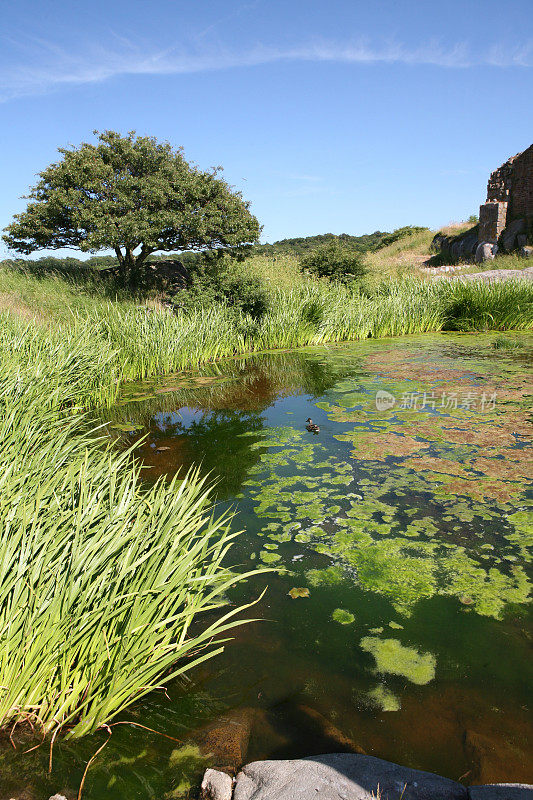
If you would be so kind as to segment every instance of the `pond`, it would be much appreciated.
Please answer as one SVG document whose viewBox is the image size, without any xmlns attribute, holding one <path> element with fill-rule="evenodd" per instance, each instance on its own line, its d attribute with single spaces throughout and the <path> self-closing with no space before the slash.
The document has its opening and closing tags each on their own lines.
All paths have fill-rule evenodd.
<svg viewBox="0 0 533 800">
<path fill-rule="evenodd" d="M 234 768 L 240 760 L 295 757 L 350 748 L 471 783 L 533 780 L 528 754 L 532 747 L 530 561 L 533 523 L 527 477 L 531 474 L 531 360 L 533 336 L 526 334 L 441 334 L 354 343 L 229 359 L 190 375 L 173 376 L 127 387 L 121 401 L 105 419 L 127 444 L 146 436 L 139 449 L 148 481 L 198 463 L 215 481 L 218 508 L 235 508 L 234 527 L 242 530 L 231 556 L 239 572 L 262 566 L 272 569 L 235 588 L 232 603 L 258 601 L 247 614 L 261 621 L 238 627 L 223 654 L 189 674 L 188 685 L 174 684 L 140 702 L 123 717 L 181 740 L 182 744 L 138 728 L 119 727 L 90 770 L 84 793 L 86 800 L 169 798 L 187 798 L 207 762 Z M 44 775 L 48 754 L 3 753 L 0 765 L 15 766 L 37 793 L 77 790 L 86 761 L 106 738 L 100 734 L 78 742 L 57 742 L 51 779 Z M 305 428 L 309 416 L 320 429 L 317 434 Z"/>
</svg>

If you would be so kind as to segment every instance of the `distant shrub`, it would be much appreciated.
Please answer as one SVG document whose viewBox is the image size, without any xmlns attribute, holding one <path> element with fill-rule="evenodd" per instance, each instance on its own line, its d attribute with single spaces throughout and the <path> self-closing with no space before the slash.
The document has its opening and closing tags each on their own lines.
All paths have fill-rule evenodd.
<svg viewBox="0 0 533 800">
<path fill-rule="evenodd" d="M 191 268 L 189 287 L 179 296 L 179 304 L 186 309 L 211 306 L 215 303 L 222 303 L 255 319 L 260 319 L 269 308 L 269 299 L 266 285 L 259 275 L 253 273 L 248 267 L 246 262 L 240 262 L 228 257 L 215 257 L 207 255 Z"/>
<path fill-rule="evenodd" d="M 344 283 L 350 283 L 355 280 L 363 277 L 366 271 L 361 254 L 345 246 L 336 239 L 317 248 L 301 258 L 300 263 L 300 269 L 314 276 Z"/>
</svg>

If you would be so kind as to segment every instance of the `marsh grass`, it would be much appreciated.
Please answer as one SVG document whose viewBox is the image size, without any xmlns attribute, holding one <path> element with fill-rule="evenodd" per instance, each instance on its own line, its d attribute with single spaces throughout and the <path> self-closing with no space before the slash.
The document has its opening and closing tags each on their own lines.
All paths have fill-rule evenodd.
<svg viewBox="0 0 533 800">
<path fill-rule="evenodd" d="M 111 720 L 138 698 L 222 650 L 222 644 L 243 609 L 224 610 L 227 588 L 248 576 L 236 574 L 226 565 L 234 537 L 228 514 L 214 516 L 205 480 L 195 470 L 166 482 L 159 480 L 150 488 L 143 485 L 131 450 L 119 453 L 95 431 L 85 417 L 71 410 L 86 399 L 88 388 L 113 354 L 99 357 L 90 347 L 86 330 L 76 344 L 85 341 L 92 371 L 85 369 L 79 380 L 79 351 L 39 341 L 33 330 L 6 324 L 0 344 L 3 368 L 0 377 L 0 520 L 0 728 L 29 720 L 43 736 L 60 728 L 75 737 L 90 733 Z M 93 400 L 99 395 L 93 386 Z"/>
<path fill-rule="evenodd" d="M 291 348 L 372 337 L 379 338 L 442 330 L 521 330 L 533 327 L 533 286 L 526 281 L 518 279 L 497 283 L 477 281 L 428 281 L 407 277 L 380 283 L 371 291 L 318 281 L 313 281 L 288 289 L 273 287 L 269 294 L 269 306 L 261 317 L 255 318 L 221 303 L 208 307 L 170 312 L 156 301 L 110 300 L 98 294 L 94 299 L 89 293 L 73 294 L 73 288 L 56 277 L 43 279 L 7 275 L 0 270 L 0 296 L 13 297 L 13 289 L 26 299 L 24 314 L 9 304 L 0 337 L 21 337 L 15 348 L 24 363 L 46 364 L 51 384 L 63 382 L 56 366 L 66 364 L 76 405 L 85 408 L 113 405 L 121 382 L 185 370 L 232 355 L 266 350 Z M 40 287 L 47 299 L 56 292 L 57 315 L 52 300 L 46 300 L 46 320 L 39 317 Z M 25 326 L 19 319 L 27 320 L 33 311 L 35 322 L 22 336 Z M 20 286 L 21 279 L 29 282 L 29 287 Z"/>
<path fill-rule="evenodd" d="M 533 328 L 533 286 L 530 281 L 517 279 L 499 282 L 471 281 L 463 281 L 459 279 L 451 281 L 437 281 L 441 286 L 439 293 L 445 314 L 445 326 L 447 330 L 471 331 L 506 330 L 524 330 Z"/>
<path fill-rule="evenodd" d="M 524 348 L 523 342 L 518 340 L 512 339 L 503 335 L 499 335 L 493 340 L 492 345 L 493 349 L 500 350 L 520 350 Z"/>
</svg>

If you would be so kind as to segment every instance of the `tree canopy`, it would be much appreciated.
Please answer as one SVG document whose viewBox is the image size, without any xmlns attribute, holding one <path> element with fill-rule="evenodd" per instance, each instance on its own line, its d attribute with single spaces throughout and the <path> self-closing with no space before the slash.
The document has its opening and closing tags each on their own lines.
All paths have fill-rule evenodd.
<svg viewBox="0 0 533 800">
<path fill-rule="evenodd" d="M 382 246 L 382 239 L 391 234 L 379 231 L 373 233 L 356 236 L 343 233 L 338 235 L 330 233 L 304 237 L 289 238 L 270 243 L 261 244 L 254 247 L 254 253 L 274 257 L 286 255 L 293 255 L 301 258 L 318 247 L 338 241 L 348 249 L 364 252 L 377 249 Z"/>
<path fill-rule="evenodd" d="M 58 148 L 62 158 L 39 174 L 40 180 L 27 197 L 29 206 L 5 229 L 3 239 L 12 250 L 26 254 L 42 249 L 72 247 L 93 253 L 106 249 L 114 250 L 123 276 L 135 284 L 140 279 L 146 258 L 155 251 L 196 251 L 207 250 L 236 251 L 259 240 L 260 226 L 240 192 L 233 190 L 226 181 L 219 177 L 220 167 L 205 171 L 185 161 L 182 148 L 173 149 L 168 142 L 159 143 L 154 137 L 137 137 L 133 131 L 124 137 L 115 131 L 96 132 L 98 144 L 82 143 L 79 147 Z"/>
</svg>

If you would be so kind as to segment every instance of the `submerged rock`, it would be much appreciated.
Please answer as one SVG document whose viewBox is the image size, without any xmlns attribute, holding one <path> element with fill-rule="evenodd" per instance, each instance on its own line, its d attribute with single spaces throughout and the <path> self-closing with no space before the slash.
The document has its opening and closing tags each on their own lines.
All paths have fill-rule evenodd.
<svg viewBox="0 0 533 800">
<path fill-rule="evenodd" d="M 308 706 L 301 704 L 294 710 L 293 715 L 299 714 L 304 723 L 305 727 L 313 736 L 321 748 L 327 747 L 330 752 L 341 753 L 353 753 L 364 754 L 365 752 L 359 745 L 341 731 L 328 719 L 319 712 Z"/>
<path fill-rule="evenodd" d="M 528 780 L 529 775 L 533 775 L 533 767 L 527 753 L 518 748 L 516 744 L 506 741 L 500 736 L 496 738 L 468 729 L 465 734 L 465 752 L 471 765 L 471 773 L 468 781 L 474 784 L 487 784 L 496 782 L 507 776 L 513 776 Z"/>
<path fill-rule="evenodd" d="M 458 783 L 434 774 L 404 767 L 370 756 L 347 754 L 331 754 L 296 760 L 253 762 L 246 766 L 237 776 L 233 800 L 309 800 L 314 797 L 323 800 L 374 800 L 377 796 L 391 800 L 453 800 L 468 800 L 468 790 Z"/>
<path fill-rule="evenodd" d="M 256 711 L 255 709 L 246 707 L 232 711 L 218 718 L 213 722 L 195 733 L 194 737 L 203 755 L 211 761 L 212 765 L 225 772 L 233 774 L 245 763 L 251 729 Z"/>
</svg>

